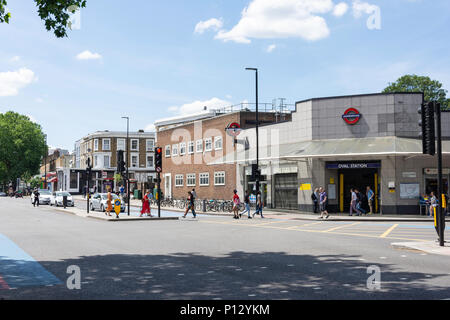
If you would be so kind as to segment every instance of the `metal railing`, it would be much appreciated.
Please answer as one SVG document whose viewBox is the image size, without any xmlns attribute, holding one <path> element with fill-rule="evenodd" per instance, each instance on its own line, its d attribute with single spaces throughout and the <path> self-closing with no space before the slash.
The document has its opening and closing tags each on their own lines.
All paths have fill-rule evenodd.
<svg viewBox="0 0 450 320">
<path fill-rule="evenodd" d="M 233 203 L 231 200 L 216 200 L 213 199 L 209 200 L 194 200 L 195 209 L 197 212 L 212 213 L 232 213 Z M 161 207 L 166 208 L 187 209 L 188 201 L 184 199 L 183 200 L 177 199 L 168 198 L 161 200 Z M 245 206 L 242 202 L 239 207 L 239 211 L 242 212 Z M 158 203 L 156 200 L 151 200 L 151 204 L 156 207 Z"/>
<path fill-rule="evenodd" d="M 259 103 L 258 108 L 259 112 L 273 113 L 284 114 L 289 114 L 295 111 L 295 104 L 290 104 L 276 105 L 273 103 Z M 218 109 L 210 110 L 219 114 L 223 114 L 241 111 L 245 111 L 254 112 L 256 111 L 256 103 L 242 103 Z"/>
</svg>

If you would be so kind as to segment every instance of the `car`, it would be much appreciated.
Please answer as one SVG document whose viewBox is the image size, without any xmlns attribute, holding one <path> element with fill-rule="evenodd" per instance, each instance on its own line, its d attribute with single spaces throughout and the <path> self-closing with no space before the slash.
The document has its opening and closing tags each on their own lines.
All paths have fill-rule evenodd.
<svg viewBox="0 0 450 320">
<path fill-rule="evenodd" d="M 50 201 L 52 194 L 49 190 L 44 189 L 40 189 L 38 190 L 39 194 L 39 204 L 42 205 L 50 205 Z M 35 202 L 34 201 L 34 195 L 32 192 L 31 199 L 31 203 Z"/>
<path fill-rule="evenodd" d="M 105 212 L 107 207 L 107 193 L 96 193 L 91 197 L 90 202 L 90 210 L 93 211 L 98 210 L 102 212 Z M 114 212 L 114 204 L 115 200 L 120 199 L 116 194 L 112 194 L 113 204 L 112 202 L 113 210 Z M 125 212 L 126 207 L 125 203 L 121 200 L 121 208 L 120 212 Z"/>
<path fill-rule="evenodd" d="M 55 192 L 51 195 L 50 202 L 50 206 L 54 206 L 53 205 L 57 207 L 59 206 L 63 206 L 63 197 L 66 196 L 67 198 L 67 206 L 69 207 L 73 207 L 75 206 L 73 198 L 71 194 L 67 192 L 59 191 L 60 192 Z"/>
<path fill-rule="evenodd" d="M 0 192 L 0 197 L 7 197 L 7 194 L 3 192 Z"/>
</svg>

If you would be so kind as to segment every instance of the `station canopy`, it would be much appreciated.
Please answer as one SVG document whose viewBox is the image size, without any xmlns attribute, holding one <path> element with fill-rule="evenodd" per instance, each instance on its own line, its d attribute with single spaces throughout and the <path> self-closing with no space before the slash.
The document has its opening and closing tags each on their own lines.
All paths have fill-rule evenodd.
<svg viewBox="0 0 450 320">
<path fill-rule="evenodd" d="M 339 157 L 372 157 L 395 156 L 419 156 L 423 155 L 422 148 L 422 140 L 396 137 L 375 137 L 373 138 L 361 138 L 341 139 L 319 140 L 308 141 L 285 144 L 265 146 L 260 146 L 259 159 L 262 161 L 292 160 L 290 161 L 302 160 L 310 158 L 333 159 Z M 248 150 L 240 150 L 231 153 L 223 157 L 210 162 L 209 165 L 231 164 L 238 163 L 251 163 L 256 161 L 256 148 L 251 148 Z M 443 154 L 450 155 L 450 141 L 443 141 Z"/>
</svg>

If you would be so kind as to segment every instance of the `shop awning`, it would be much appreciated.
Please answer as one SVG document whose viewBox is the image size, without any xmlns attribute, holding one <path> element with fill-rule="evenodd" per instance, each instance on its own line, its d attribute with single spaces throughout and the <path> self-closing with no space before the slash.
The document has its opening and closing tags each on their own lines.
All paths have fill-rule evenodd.
<svg viewBox="0 0 450 320">
<path fill-rule="evenodd" d="M 265 147 L 260 147 L 260 154 L 259 158 L 262 162 L 266 161 L 289 160 L 294 161 L 312 158 L 321 158 L 326 159 L 342 157 L 361 157 L 394 156 L 418 156 L 422 155 L 422 141 L 418 139 L 403 138 L 395 137 L 377 137 L 373 138 L 362 138 L 321 140 L 307 141 L 288 144 L 273 145 Z M 235 152 L 209 163 L 209 165 L 229 164 L 238 163 L 251 163 L 256 161 L 256 148 L 251 148 L 248 150 L 239 150 Z M 443 141 L 443 153 L 450 156 L 450 141 Z"/>
</svg>

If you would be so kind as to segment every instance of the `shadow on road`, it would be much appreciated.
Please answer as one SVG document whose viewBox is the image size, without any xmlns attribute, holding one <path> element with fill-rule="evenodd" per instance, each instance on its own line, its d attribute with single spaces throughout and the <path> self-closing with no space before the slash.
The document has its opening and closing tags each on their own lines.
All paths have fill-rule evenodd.
<svg viewBox="0 0 450 320">
<path fill-rule="evenodd" d="M 51 287 L 26 287 L 13 290 L 0 290 L 0 299 L 150 299 L 154 300 L 189 299 L 209 300 L 214 299 L 256 299 L 260 300 L 301 299 L 441 299 L 450 297 L 450 288 L 436 286 L 430 283 L 448 274 L 428 275 L 397 270 L 391 265 L 361 261 L 359 256 L 333 256 L 288 255 L 281 252 L 248 253 L 242 252 L 234 252 L 221 258 L 195 254 L 147 255 L 111 255 L 82 257 L 77 259 L 54 262 L 41 262 L 42 266 L 59 278 L 62 283 Z M 81 272 L 81 290 L 70 290 L 66 288 L 67 268 L 72 265 L 80 266 Z M 381 291 L 372 291 L 366 288 L 369 275 L 366 268 L 376 264 L 381 270 Z M 7 261 L 8 265 L 19 263 L 24 270 L 23 261 Z"/>
</svg>

